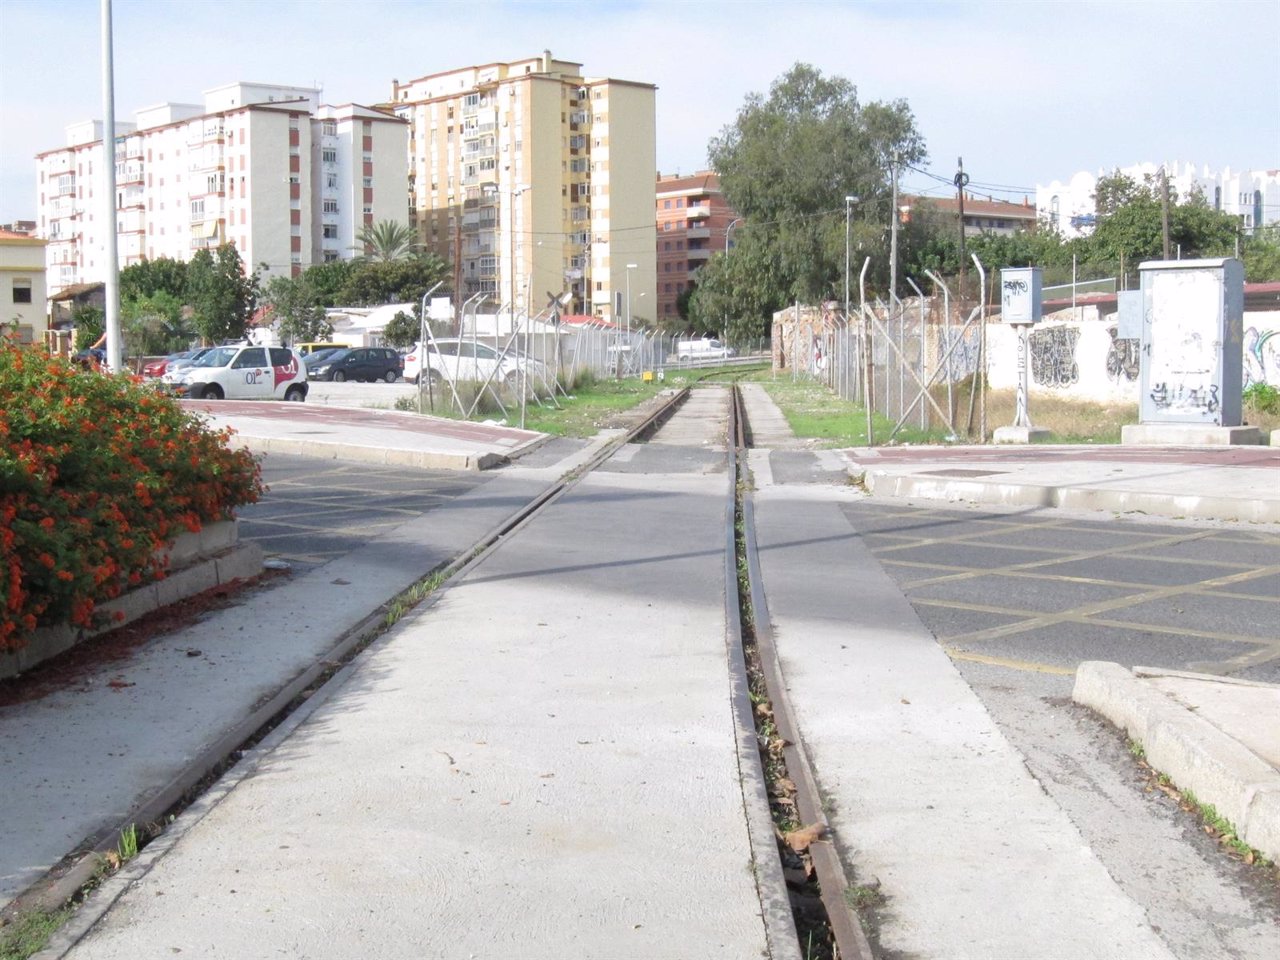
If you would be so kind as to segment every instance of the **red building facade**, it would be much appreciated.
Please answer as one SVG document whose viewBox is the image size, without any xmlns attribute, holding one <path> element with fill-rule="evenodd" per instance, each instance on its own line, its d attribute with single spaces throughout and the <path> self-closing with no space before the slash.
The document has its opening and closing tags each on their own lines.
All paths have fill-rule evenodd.
<svg viewBox="0 0 1280 960">
<path fill-rule="evenodd" d="M 718 177 L 714 172 L 705 171 L 687 176 L 658 176 L 656 186 L 657 256 L 657 288 L 656 321 L 669 327 L 679 320 L 677 301 L 694 280 L 694 274 L 714 253 L 726 251 L 732 224 L 738 219 L 721 194 Z"/>
</svg>

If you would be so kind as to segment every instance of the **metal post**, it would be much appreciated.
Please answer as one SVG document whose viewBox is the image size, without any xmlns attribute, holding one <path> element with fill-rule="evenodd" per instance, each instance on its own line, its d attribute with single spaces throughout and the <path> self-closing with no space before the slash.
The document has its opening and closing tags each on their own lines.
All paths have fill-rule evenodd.
<svg viewBox="0 0 1280 960">
<path fill-rule="evenodd" d="M 953 392 L 954 373 L 951 359 L 953 351 L 950 308 L 949 303 L 949 290 L 943 280 L 932 271 L 926 270 L 926 274 L 936 286 L 942 288 L 944 299 L 944 314 L 943 331 L 945 335 L 946 351 L 945 350 L 947 383 L 948 411 L 950 421 L 954 423 L 956 413 Z M 954 433 L 947 439 L 956 440 Z"/>
<path fill-rule="evenodd" d="M 102 138 L 103 158 L 102 164 L 104 217 L 105 325 L 108 368 L 113 372 L 120 372 L 123 367 L 119 310 L 118 219 L 116 192 L 115 122 L 114 99 L 112 18 L 111 0 L 101 0 L 101 34 L 104 129 Z"/>
<path fill-rule="evenodd" d="M 869 447 L 874 445 L 873 435 L 873 414 L 872 405 L 874 397 L 873 382 L 873 359 L 870 327 L 866 317 L 865 292 L 865 279 L 870 261 L 869 255 L 864 261 L 859 280 L 860 302 L 860 310 L 862 329 L 860 339 L 862 346 L 864 377 L 863 391 L 866 420 L 867 443 Z"/>
<path fill-rule="evenodd" d="M 911 277 L 905 277 L 906 281 L 915 292 L 918 298 L 920 321 L 920 378 L 921 382 L 927 382 L 928 374 L 926 367 L 927 346 L 924 295 Z M 927 416 L 925 404 L 921 402 L 920 406 L 921 414 L 921 430 L 927 429 Z"/>
<path fill-rule="evenodd" d="M 980 441 L 985 443 L 987 436 L 987 414 L 986 405 L 987 379 L 985 374 L 986 358 L 985 332 L 986 318 L 986 282 L 985 271 L 977 256 L 971 254 L 974 263 L 978 270 L 980 277 L 980 319 L 979 358 L 978 368 L 981 372 L 982 394 L 980 404 Z"/>
<path fill-rule="evenodd" d="M 425 292 L 421 300 L 420 319 L 420 333 L 418 350 L 420 357 L 420 366 L 418 384 L 418 413 L 423 414 L 423 381 L 429 382 L 427 359 L 427 339 L 426 335 L 427 319 L 427 299 L 438 288 L 443 285 L 443 281 L 439 281 Z"/>
</svg>

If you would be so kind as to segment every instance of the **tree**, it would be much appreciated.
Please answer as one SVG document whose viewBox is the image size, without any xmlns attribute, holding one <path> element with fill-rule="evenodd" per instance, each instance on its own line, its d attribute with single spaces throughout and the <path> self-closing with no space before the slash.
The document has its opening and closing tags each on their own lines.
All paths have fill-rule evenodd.
<svg viewBox="0 0 1280 960">
<path fill-rule="evenodd" d="M 389 262 L 409 259 L 417 255 L 420 249 L 417 235 L 413 228 L 406 224 L 391 220 L 384 220 L 363 227 L 357 236 L 363 253 L 361 259 L 377 262 Z"/>
<path fill-rule="evenodd" d="M 166 290 L 160 289 L 150 295 L 139 296 L 121 303 L 122 333 L 127 347 L 126 354 L 165 355 L 187 347 L 192 337 L 191 332 L 183 320 L 183 301 Z"/>
<path fill-rule="evenodd" d="M 105 329 L 105 313 L 102 308 L 82 304 L 73 309 L 71 315 L 71 322 L 75 332 L 74 350 L 79 351 L 87 350 L 101 335 Z"/>
<path fill-rule="evenodd" d="M 389 303 L 417 302 L 433 285 L 449 276 L 448 266 L 433 253 L 409 259 L 390 261 L 367 261 L 356 264 L 337 294 L 340 304 L 351 306 L 371 306 Z"/>
<path fill-rule="evenodd" d="M 326 318 L 324 307 L 320 305 L 308 271 L 295 278 L 280 276 L 274 277 L 268 282 L 265 293 L 265 300 L 271 305 L 283 339 L 291 343 L 327 340 L 332 334 L 333 328 Z"/>
<path fill-rule="evenodd" d="M 304 271 L 319 306 L 332 307 L 340 305 L 339 294 L 355 272 L 363 267 L 365 263 L 355 260 L 337 260 L 313 265 Z"/>
<path fill-rule="evenodd" d="M 240 256 L 233 244 L 223 243 L 213 254 L 206 248 L 199 250 L 188 264 L 186 274 L 186 298 L 192 309 L 192 318 L 196 331 L 206 342 L 213 343 L 242 337 L 256 305 L 258 289 L 256 276 L 246 276 Z"/>
<path fill-rule="evenodd" d="M 720 309 L 761 311 L 749 326 L 762 329 L 768 314 L 795 299 L 813 302 L 842 296 L 844 281 L 846 196 L 859 197 L 855 211 L 860 221 L 875 222 L 874 230 L 859 232 L 863 242 L 879 246 L 890 215 L 889 163 L 913 164 L 924 160 L 925 149 L 906 101 L 859 103 L 855 86 L 843 77 L 827 77 L 808 64 L 798 64 L 772 84 L 767 99 L 756 93 L 749 95 L 735 122 L 709 143 L 710 164 L 718 171 L 726 200 L 743 218 L 732 263 L 723 265 L 704 302 L 701 289 L 694 294 L 690 312 L 706 323 Z M 752 286 L 740 295 L 721 287 L 729 279 Z M 740 257 L 744 246 L 755 251 Z M 700 275 L 700 288 L 708 282 Z"/>
<path fill-rule="evenodd" d="M 119 287 L 121 303 L 151 297 L 158 293 L 164 293 L 180 301 L 185 297 L 187 263 L 166 257 L 161 257 L 154 260 L 144 260 L 121 269 L 119 275 Z"/>
<path fill-rule="evenodd" d="M 402 310 L 397 312 L 390 322 L 385 325 L 383 332 L 383 340 L 392 347 L 406 347 L 417 343 L 421 334 L 421 327 L 419 318 Z M 414 312 L 420 314 L 420 306 Z"/>
</svg>

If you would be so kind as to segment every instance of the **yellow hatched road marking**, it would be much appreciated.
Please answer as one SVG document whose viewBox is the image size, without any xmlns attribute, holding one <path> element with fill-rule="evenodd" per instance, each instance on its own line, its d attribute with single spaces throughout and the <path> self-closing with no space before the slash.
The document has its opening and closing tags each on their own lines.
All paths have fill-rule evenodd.
<svg viewBox="0 0 1280 960">
<path fill-rule="evenodd" d="M 992 666 L 997 666 L 1027 672 L 1034 672 L 1057 675 L 1075 675 L 1076 669 L 1009 658 L 998 657 L 970 652 L 953 647 L 943 645 L 943 650 L 953 659 L 974 662 Z"/>
</svg>

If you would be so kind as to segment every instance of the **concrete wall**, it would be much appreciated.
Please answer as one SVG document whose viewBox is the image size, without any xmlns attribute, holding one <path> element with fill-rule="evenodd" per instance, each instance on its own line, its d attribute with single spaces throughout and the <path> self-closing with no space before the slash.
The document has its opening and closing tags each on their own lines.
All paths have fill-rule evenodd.
<svg viewBox="0 0 1280 960">
<path fill-rule="evenodd" d="M 1079 319 L 1048 319 L 1037 325 L 1030 333 L 1031 396 L 1059 397 L 1108 403 L 1139 401 L 1139 341 L 1116 338 L 1115 314 L 1098 315 L 1095 308 L 1081 308 Z M 1280 312 L 1245 312 L 1244 317 L 1244 387 L 1259 381 L 1280 387 Z M 987 322 L 988 369 L 991 387 L 1010 390 L 1016 386 L 1017 339 L 1014 329 L 999 322 Z"/>
</svg>

